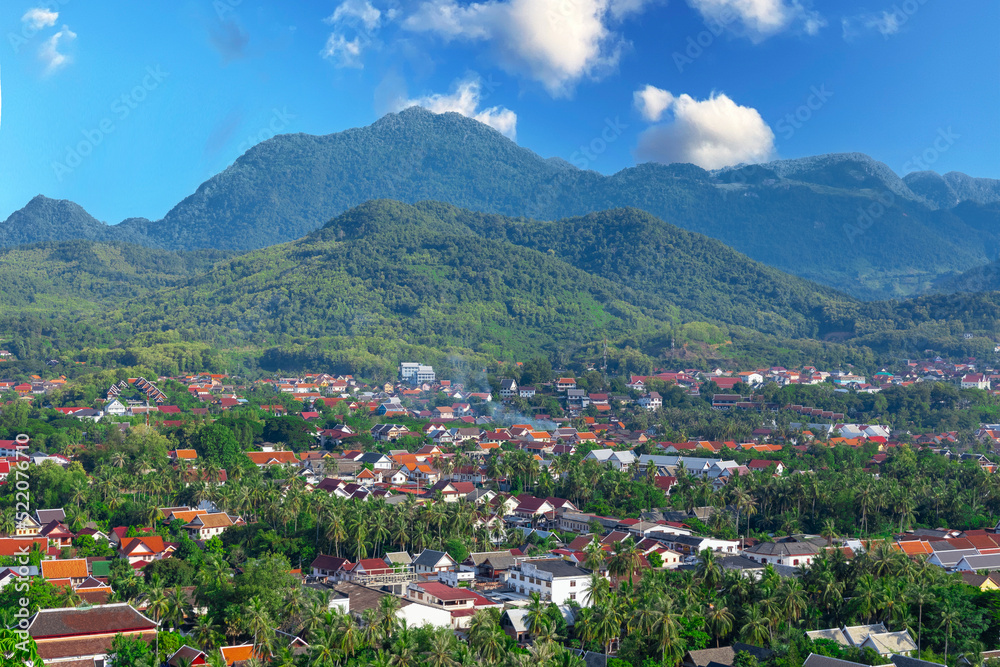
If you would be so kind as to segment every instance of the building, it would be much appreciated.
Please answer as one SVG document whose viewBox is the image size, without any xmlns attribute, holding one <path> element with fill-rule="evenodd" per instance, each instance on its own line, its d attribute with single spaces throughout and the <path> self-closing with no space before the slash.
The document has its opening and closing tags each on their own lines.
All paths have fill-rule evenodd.
<svg viewBox="0 0 1000 667">
<path fill-rule="evenodd" d="M 423 604 L 448 611 L 452 618 L 452 627 L 457 630 L 467 628 L 472 616 L 476 610 L 497 605 L 476 592 L 466 588 L 457 588 L 438 582 L 416 582 L 409 585 L 406 594 L 407 599 Z"/>
<path fill-rule="evenodd" d="M 75 608 L 41 609 L 31 618 L 27 630 L 29 635 L 37 644 L 39 657 L 48 664 L 58 664 L 73 661 L 104 661 L 107 657 L 116 634 L 140 638 L 151 643 L 157 635 L 157 624 L 127 603 L 114 604 Z"/>
<path fill-rule="evenodd" d="M 189 532 L 192 539 L 203 540 L 207 540 L 220 535 L 229 527 L 235 525 L 240 525 L 243 523 L 240 518 L 234 519 L 225 513 L 219 512 L 220 513 L 196 515 L 191 522 L 183 527 Z"/>
<path fill-rule="evenodd" d="M 513 379 L 505 379 L 500 380 L 500 395 L 501 399 L 507 400 L 516 396 L 519 395 L 517 382 Z"/>
<path fill-rule="evenodd" d="M 765 564 L 809 567 L 815 558 L 819 557 L 819 548 L 808 542 L 763 542 L 743 550 L 742 555 L 751 560 Z"/>
<path fill-rule="evenodd" d="M 961 389 L 978 389 L 989 390 L 991 387 L 990 379 L 985 375 L 976 373 L 977 374 L 967 374 L 961 378 Z"/>
<path fill-rule="evenodd" d="M 523 560 L 508 570 L 505 580 L 508 586 L 518 593 L 527 596 L 533 592 L 538 593 L 543 601 L 559 605 L 574 601 L 583 606 L 589 606 L 588 584 L 590 573 L 561 559 L 539 559 L 537 560 Z"/>
<path fill-rule="evenodd" d="M 413 560 L 413 568 L 416 573 L 433 573 L 453 571 L 457 568 L 457 563 L 448 553 L 426 549 Z"/>
<path fill-rule="evenodd" d="M 404 362 L 400 364 L 400 376 L 403 381 L 413 385 L 432 382 L 436 382 L 436 377 L 434 367 L 411 362 Z"/>
</svg>

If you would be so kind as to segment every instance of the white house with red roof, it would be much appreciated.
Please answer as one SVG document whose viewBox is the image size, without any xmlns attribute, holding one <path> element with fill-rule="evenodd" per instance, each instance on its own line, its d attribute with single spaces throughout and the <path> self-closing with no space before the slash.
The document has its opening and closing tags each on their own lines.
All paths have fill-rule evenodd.
<svg viewBox="0 0 1000 667">
<path fill-rule="evenodd" d="M 452 614 L 452 629 L 459 630 L 468 628 L 472 617 L 475 611 L 497 606 L 495 603 L 470 589 L 452 587 L 440 582 L 418 582 L 409 584 L 406 593 L 406 598 L 412 601 L 445 610 Z"/>
</svg>

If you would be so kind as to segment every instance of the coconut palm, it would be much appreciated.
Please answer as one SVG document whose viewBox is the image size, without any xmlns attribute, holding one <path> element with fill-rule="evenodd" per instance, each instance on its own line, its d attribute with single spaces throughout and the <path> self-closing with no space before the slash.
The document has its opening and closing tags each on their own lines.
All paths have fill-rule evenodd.
<svg viewBox="0 0 1000 667">
<path fill-rule="evenodd" d="M 734 615 L 730 611 L 728 607 L 718 604 L 711 607 L 706 614 L 706 621 L 715 636 L 718 649 L 720 645 L 721 638 L 728 635 L 732 630 L 735 619 Z"/>
</svg>

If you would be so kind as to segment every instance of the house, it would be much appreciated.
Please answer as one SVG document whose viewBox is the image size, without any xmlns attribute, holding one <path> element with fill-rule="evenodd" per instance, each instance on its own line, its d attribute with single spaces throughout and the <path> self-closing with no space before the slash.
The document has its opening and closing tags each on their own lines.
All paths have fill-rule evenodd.
<svg viewBox="0 0 1000 667">
<path fill-rule="evenodd" d="M 261 452 L 246 452 L 246 456 L 250 458 L 252 462 L 260 468 L 264 468 L 275 465 L 298 464 L 299 460 L 296 454 L 290 451 L 265 451 Z"/>
<path fill-rule="evenodd" d="M 32 616 L 27 627 L 28 634 L 36 643 L 39 656 L 48 664 L 75 661 L 104 661 L 109 654 L 114 637 L 119 634 L 152 642 L 157 634 L 157 623 L 144 615 L 127 603 L 112 604 L 75 608 L 41 609 Z"/>
<path fill-rule="evenodd" d="M 567 391 L 571 389 L 576 389 L 576 382 L 574 378 L 560 378 L 556 384 L 556 390 L 563 392 Z"/>
<path fill-rule="evenodd" d="M 961 379 L 961 389 L 976 389 L 989 390 L 991 387 L 991 383 L 989 378 L 983 374 L 976 373 L 964 375 Z"/>
<path fill-rule="evenodd" d="M 682 663 L 683 667 L 707 667 L 711 664 L 715 667 L 732 666 L 737 653 L 747 653 L 756 658 L 759 663 L 766 664 L 773 654 L 772 650 L 743 643 L 735 643 L 731 646 L 718 648 L 689 651 L 684 655 Z"/>
<path fill-rule="evenodd" d="M 348 559 L 321 554 L 315 558 L 311 564 L 312 576 L 317 577 L 325 577 L 342 578 L 347 569 L 351 564 Z"/>
<path fill-rule="evenodd" d="M 56 520 L 52 520 L 39 531 L 41 536 L 46 538 L 51 546 L 59 548 L 66 548 L 72 546 L 72 542 L 74 535 L 64 524 Z"/>
<path fill-rule="evenodd" d="M 126 558 L 131 565 L 143 562 L 149 562 L 167 557 L 173 551 L 174 547 L 167 547 L 161 536 L 144 536 L 140 537 L 127 537 L 121 538 L 118 550 L 121 557 Z"/>
<path fill-rule="evenodd" d="M 609 465 L 617 470 L 623 470 L 635 463 L 637 459 L 631 450 L 626 450 L 616 451 L 609 449 L 593 450 L 585 457 L 585 460 L 594 460 Z"/>
<path fill-rule="evenodd" d="M 753 472 L 765 472 L 773 466 L 775 475 L 782 475 L 785 469 L 783 462 L 763 459 L 752 459 L 746 463 L 746 468 Z"/>
<path fill-rule="evenodd" d="M 499 391 L 501 399 L 508 400 L 519 394 L 518 393 L 518 383 L 513 379 L 505 379 L 500 380 L 500 391 Z"/>
<path fill-rule="evenodd" d="M 457 569 L 457 563 L 448 553 L 426 549 L 413 560 L 413 568 L 416 573 L 431 573 L 453 571 Z"/>
<path fill-rule="evenodd" d="M 234 525 L 244 525 L 242 519 L 232 517 L 225 513 L 219 512 L 220 513 L 205 514 L 199 515 L 194 517 L 191 522 L 183 527 L 189 532 L 192 539 L 203 540 L 208 540 L 215 536 L 221 535 L 225 530 Z"/>
<path fill-rule="evenodd" d="M 743 550 L 742 555 L 756 562 L 765 564 L 809 567 L 813 560 L 819 556 L 819 549 L 814 545 L 808 542 L 802 542 L 780 541 L 781 542 L 763 542 L 750 547 Z"/>
<path fill-rule="evenodd" d="M 373 438 L 378 441 L 389 442 L 394 442 L 409 431 L 405 426 L 394 424 L 378 424 L 371 429 L 370 432 Z"/>
<path fill-rule="evenodd" d="M 526 386 L 521 386 L 518 391 L 519 393 L 519 397 L 525 399 L 529 399 L 534 397 L 536 393 L 536 389 L 534 387 Z"/>
<path fill-rule="evenodd" d="M 887 658 L 894 655 L 900 655 L 907 656 L 918 649 L 916 643 L 907 631 L 877 633 L 871 633 L 861 645 L 862 649 L 870 648 L 883 657 Z"/>
<path fill-rule="evenodd" d="M 345 573 L 345 578 L 355 583 L 367 585 L 372 577 L 382 577 L 393 574 L 397 571 L 395 566 L 384 561 L 386 560 L 375 558 L 361 559 Z"/>
<path fill-rule="evenodd" d="M 255 651 L 253 643 L 235 646 L 226 646 L 219 649 L 227 667 L 231 667 L 237 663 L 244 664 L 255 658 L 260 659 L 262 656 Z"/>
<path fill-rule="evenodd" d="M 383 454 L 376 452 L 365 452 L 357 461 L 363 465 L 371 465 L 374 470 L 379 471 L 377 470 L 387 471 L 392 469 L 393 463 L 389 457 Z"/>
<path fill-rule="evenodd" d="M 956 563 L 953 569 L 959 572 L 977 572 L 982 571 L 993 572 L 1000 571 L 1000 554 L 992 553 L 994 554 L 965 555 Z"/>
<path fill-rule="evenodd" d="M 803 663 L 803 667 L 862 667 L 865 663 L 858 663 L 842 659 L 833 658 L 818 654 L 811 653 Z M 884 665 L 880 667 L 891 667 L 891 665 Z"/>
<path fill-rule="evenodd" d="M 207 665 L 207 656 L 203 651 L 184 645 L 168 657 L 167 664 L 171 667 L 198 667 L 203 665 Z"/>
<path fill-rule="evenodd" d="M 59 560 L 45 560 L 41 561 L 41 571 L 42 577 L 48 580 L 69 580 L 74 585 L 80 584 L 89 577 L 89 573 L 86 559 L 80 558 L 81 559 Z"/>
<path fill-rule="evenodd" d="M 657 392 L 653 391 L 640 397 L 637 401 L 637 404 L 641 407 L 647 410 L 652 411 L 662 408 L 662 396 Z"/>
<path fill-rule="evenodd" d="M 509 550 L 504 551 L 473 553 L 459 565 L 461 570 L 474 572 L 477 578 L 493 581 L 500 581 L 510 568 L 516 565 L 516 560 Z"/>
<path fill-rule="evenodd" d="M 441 493 L 445 502 L 456 502 L 467 497 L 471 493 L 475 491 L 475 485 L 469 482 L 454 482 L 442 480 L 431 487 L 427 489 L 427 494 L 432 497 L 439 492 Z"/>
<path fill-rule="evenodd" d="M 509 569 L 504 580 L 510 588 L 522 595 L 528 596 L 533 592 L 538 593 L 543 601 L 552 602 L 558 605 L 565 604 L 572 600 L 583 606 L 589 606 L 588 584 L 590 573 L 563 560 L 557 558 L 551 559 L 523 560 Z"/>
<path fill-rule="evenodd" d="M 419 582 L 409 584 L 406 593 L 406 598 L 427 605 L 448 611 L 452 618 L 452 627 L 456 630 L 468 628 L 473 614 L 476 610 L 497 605 L 476 592 L 466 588 L 457 588 L 438 582 Z"/>
</svg>

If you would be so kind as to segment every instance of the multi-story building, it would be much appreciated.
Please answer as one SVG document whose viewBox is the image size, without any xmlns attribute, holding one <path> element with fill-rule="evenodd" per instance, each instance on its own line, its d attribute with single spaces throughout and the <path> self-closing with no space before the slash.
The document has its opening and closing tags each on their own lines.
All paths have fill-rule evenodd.
<svg viewBox="0 0 1000 667">
<path fill-rule="evenodd" d="M 583 606 L 589 606 L 588 584 L 590 573 L 561 559 L 540 559 L 536 560 L 524 560 L 507 572 L 505 580 L 508 586 L 518 593 L 526 596 L 534 592 L 538 593 L 543 601 L 558 604 L 564 604 L 572 600 Z"/>
</svg>

